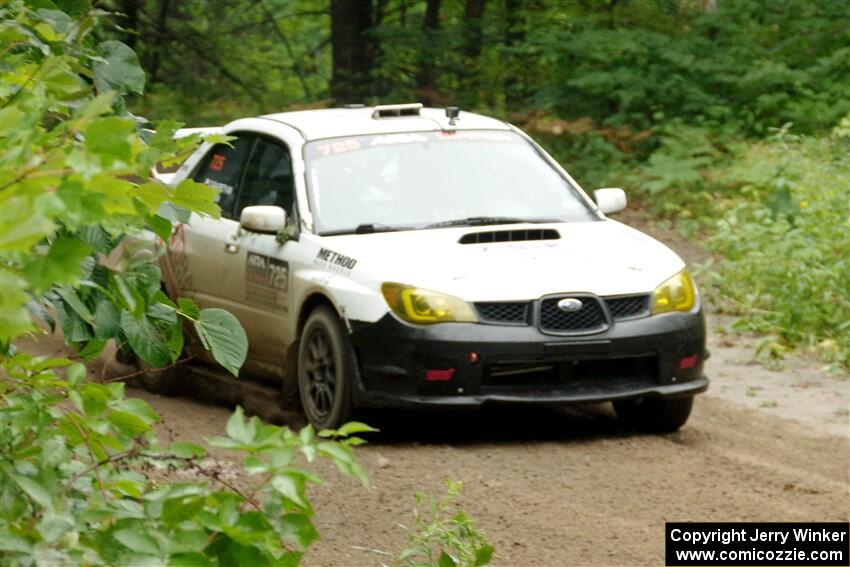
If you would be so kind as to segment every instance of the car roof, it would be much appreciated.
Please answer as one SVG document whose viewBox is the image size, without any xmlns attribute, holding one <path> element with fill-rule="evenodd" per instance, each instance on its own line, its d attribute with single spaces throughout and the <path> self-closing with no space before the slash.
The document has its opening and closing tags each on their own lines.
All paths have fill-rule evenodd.
<svg viewBox="0 0 850 567">
<path fill-rule="evenodd" d="M 462 130 L 511 130 L 510 126 L 503 121 L 470 112 L 460 111 L 455 124 L 451 125 L 445 109 L 431 108 L 422 108 L 414 115 L 374 117 L 377 109 L 392 109 L 393 106 L 365 107 L 323 109 L 287 112 L 263 115 L 262 118 L 273 120 L 289 125 L 298 130 L 307 141 L 318 139 L 349 136 L 419 131 Z"/>
</svg>

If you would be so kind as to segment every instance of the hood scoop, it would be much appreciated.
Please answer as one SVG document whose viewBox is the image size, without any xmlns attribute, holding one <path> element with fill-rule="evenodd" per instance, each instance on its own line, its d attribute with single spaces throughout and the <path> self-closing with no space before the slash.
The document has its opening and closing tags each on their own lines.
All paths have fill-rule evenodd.
<svg viewBox="0 0 850 567">
<path fill-rule="evenodd" d="M 560 239 L 560 235 L 558 231 L 554 229 L 516 229 L 512 230 L 505 230 L 478 232 L 467 233 L 458 240 L 459 244 L 476 244 L 523 241 L 548 240 L 555 240 Z"/>
</svg>

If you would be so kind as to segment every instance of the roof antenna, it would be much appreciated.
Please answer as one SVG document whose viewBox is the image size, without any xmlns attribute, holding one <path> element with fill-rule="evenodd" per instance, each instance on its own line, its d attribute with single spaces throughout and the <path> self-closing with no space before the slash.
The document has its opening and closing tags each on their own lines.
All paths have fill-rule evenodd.
<svg viewBox="0 0 850 567">
<path fill-rule="evenodd" d="M 449 126 L 455 126 L 456 122 L 459 118 L 459 114 L 460 110 L 458 106 L 450 106 L 445 108 L 445 112 L 446 116 L 449 120 Z"/>
</svg>

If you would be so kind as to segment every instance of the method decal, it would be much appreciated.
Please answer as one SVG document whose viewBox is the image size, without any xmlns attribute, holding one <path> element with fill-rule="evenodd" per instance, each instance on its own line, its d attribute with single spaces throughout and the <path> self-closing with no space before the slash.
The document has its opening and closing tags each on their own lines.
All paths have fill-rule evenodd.
<svg viewBox="0 0 850 567">
<path fill-rule="evenodd" d="M 249 251 L 246 260 L 246 300 L 251 303 L 269 307 L 288 314 L 288 297 L 289 267 L 286 261 L 281 260 Z"/>
<path fill-rule="evenodd" d="M 318 252 L 314 261 L 314 264 L 325 268 L 332 271 L 343 273 L 348 273 L 357 265 L 357 260 L 326 248 L 321 248 Z"/>
</svg>

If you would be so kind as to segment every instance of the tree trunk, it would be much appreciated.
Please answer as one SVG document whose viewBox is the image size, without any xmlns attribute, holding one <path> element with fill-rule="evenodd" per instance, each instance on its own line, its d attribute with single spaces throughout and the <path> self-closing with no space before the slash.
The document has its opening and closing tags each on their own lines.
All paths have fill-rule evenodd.
<svg viewBox="0 0 850 567">
<path fill-rule="evenodd" d="M 157 29 L 155 30 L 156 42 L 153 46 L 153 53 L 151 60 L 149 76 L 149 83 L 153 83 L 157 82 L 160 64 L 161 52 L 165 48 L 165 44 L 167 32 L 167 22 L 170 6 L 170 0 L 161 0 L 159 12 L 157 18 Z"/>
<path fill-rule="evenodd" d="M 482 51 L 483 39 L 483 21 L 486 5 L 486 0 L 466 0 L 464 8 L 461 51 L 462 57 L 457 72 L 460 85 L 457 102 L 464 108 L 473 109 L 479 104 L 480 76 L 479 59 Z"/>
<path fill-rule="evenodd" d="M 369 34 L 373 26 L 373 10 L 372 0 L 330 0 L 332 60 L 333 69 L 330 88 L 332 98 L 338 103 L 354 103 L 363 102 L 374 94 L 372 75 L 377 47 L 376 42 Z"/>
<path fill-rule="evenodd" d="M 509 110 L 514 110 L 523 103 L 525 88 L 523 78 L 524 74 L 523 61 L 513 50 L 525 40 L 525 31 L 523 19 L 523 0 L 504 0 L 505 16 L 504 43 L 506 50 L 507 72 L 504 83 L 505 102 Z"/>
<path fill-rule="evenodd" d="M 423 22 L 423 33 L 424 43 L 420 52 L 419 68 L 416 80 L 417 94 L 421 102 L 426 105 L 436 104 L 438 98 L 436 90 L 436 68 L 434 63 L 437 53 L 436 45 L 439 28 L 440 8 L 440 0 L 427 0 L 425 16 Z"/>
<path fill-rule="evenodd" d="M 468 58 L 478 58 L 481 52 L 483 37 L 483 20 L 486 4 L 486 0 L 467 0 L 465 5 L 464 14 L 464 42 L 463 53 Z"/>
<path fill-rule="evenodd" d="M 130 48 L 135 48 L 139 31 L 139 14 L 143 0 L 121 0 L 120 5 L 120 11 L 125 15 L 126 19 L 121 24 L 124 28 L 131 31 L 125 34 L 124 41 Z"/>
</svg>

